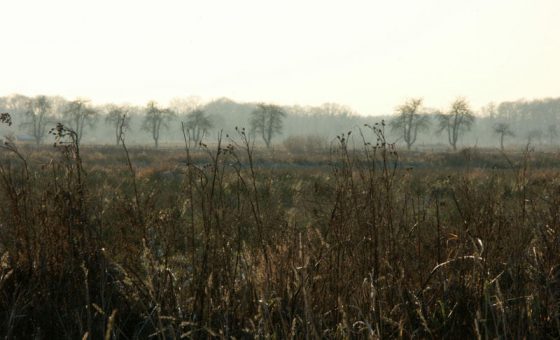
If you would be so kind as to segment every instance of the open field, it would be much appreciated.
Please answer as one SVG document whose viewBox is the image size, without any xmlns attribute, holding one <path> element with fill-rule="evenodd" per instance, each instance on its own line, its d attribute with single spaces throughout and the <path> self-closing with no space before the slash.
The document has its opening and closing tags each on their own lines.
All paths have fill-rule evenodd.
<svg viewBox="0 0 560 340">
<path fill-rule="evenodd" d="M 376 133 L 377 145 L 366 144 L 353 150 L 344 136 L 329 150 L 306 155 L 252 148 L 244 135 L 201 150 L 106 147 L 79 147 L 66 135 L 58 147 L 7 146 L 0 151 L 0 334 L 8 338 L 81 338 L 87 333 L 92 338 L 243 338 L 262 337 L 285 338 L 476 338 L 558 338 L 560 333 L 560 157 L 557 152 L 505 152 L 472 148 L 456 152 L 401 152 L 385 142 L 382 134 Z"/>
</svg>

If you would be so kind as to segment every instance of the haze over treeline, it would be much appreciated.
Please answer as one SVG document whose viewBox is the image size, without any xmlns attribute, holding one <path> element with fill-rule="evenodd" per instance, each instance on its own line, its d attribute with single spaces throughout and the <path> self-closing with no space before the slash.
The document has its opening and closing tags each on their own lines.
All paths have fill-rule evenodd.
<svg viewBox="0 0 560 340">
<path fill-rule="evenodd" d="M 404 148 L 408 146 L 411 150 L 431 148 L 451 148 L 450 140 L 452 133 L 450 126 L 455 118 L 450 115 L 457 102 L 464 103 L 463 109 L 472 117 L 462 126 L 457 126 L 457 147 L 477 146 L 514 148 L 528 143 L 536 147 L 555 146 L 560 144 L 558 127 L 560 123 L 560 98 L 509 101 L 489 104 L 479 109 L 472 108 L 467 98 L 461 99 L 450 98 L 448 107 L 433 108 L 428 101 L 412 97 L 406 102 L 396 103 L 394 112 L 381 116 L 363 116 L 350 107 L 334 103 L 326 103 L 319 106 L 276 106 L 283 114 L 279 119 L 275 132 L 271 137 L 271 147 L 297 148 L 304 139 L 314 138 L 315 145 L 326 147 L 338 135 L 366 125 L 384 121 L 387 140 Z M 79 132 L 82 143 L 101 145 L 119 143 L 119 127 L 128 144 L 154 145 L 153 122 L 149 116 L 155 112 L 162 115 L 156 143 L 162 146 L 171 146 L 184 143 L 183 126 L 194 140 L 212 144 L 221 130 L 224 134 L 235 134 L 235 127 L 244 128 L 253 133 L 256 143 L 264 143 L 255 130 L 254 114 L 261 106 L 255 102 L 237 102 L 224 97 L 206 102 L 195 96 L 174 99 L 167 103 L 150 102 L 143 106 L 107 104 L 93 104 L 87 99 L 70 100 L 59 96 L 28 96 L 16 94 L 0 97 L 0 112 L 11 113 L 13 123 L 11 128 L 1 127 L 1 136 L 10 136 L 22 142 L 41 144 L 52 142 L 47 132 L 59 122 Z"/>
</svg>

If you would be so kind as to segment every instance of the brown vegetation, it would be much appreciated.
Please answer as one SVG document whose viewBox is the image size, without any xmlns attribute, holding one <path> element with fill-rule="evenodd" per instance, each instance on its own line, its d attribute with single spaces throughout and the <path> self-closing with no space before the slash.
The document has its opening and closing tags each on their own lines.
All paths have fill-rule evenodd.
<svg viewBox="0 0 560 340">
<path fill-rule="evenodd" d="M 351 134 L 340 135 L 330 152 L 318 156 L 324 166 L 287 168 L 261 166 L 269 151 L 254 150 L 243 129 L 233 138 L 225 137 L 214 147 L 200 151 L 150 151 L 126 148 L 80 149 L 75 134 L 60 125 L 52 131 L 58 141 L 54 150 L 19 149 L 9 141 L 0 152 L 0 334 L 8 338 L 157 338 L 161 339 L 222 337 L 331 338 L 445 337 L 456 338 L 535 338 L 560 336 L 559 302 L 560 292 L 560 178 L 557 171 L 532 160 L 530 151 L 518 156 L 485 155 L 474 150 L 442 155 L 404 154 L 405 164 L 415 164 L 416 170 L 404 165 L 393 145 L 386 143 L 381 126 L 366 127 L 360 148 L 350 148 Z M 503 166 L 480 167 L 480 163 L 501 158 Z M 439 160 L 450 166 L 462 159 L 462 168 L 437 168 Z"/>
</svg>

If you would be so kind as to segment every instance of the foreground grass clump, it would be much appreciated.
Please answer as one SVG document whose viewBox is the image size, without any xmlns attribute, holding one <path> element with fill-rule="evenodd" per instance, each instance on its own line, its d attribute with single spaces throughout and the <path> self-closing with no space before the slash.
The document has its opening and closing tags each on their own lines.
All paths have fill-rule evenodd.
<svg viewBox="0 0 560 340">
<path fill-rule="evenodd" d="M 156 153 L 138 149 L 80 149 L 73 132 L 59 126 L 55 132 L 57 148 L 20 150 L 8 142 L 0 155 L 0 335 L 23 338 L 205 338 L 209 337 L 344 338 L 442 337 L 457 338 L 535 338 L 560 336 L 560 233 L 560 176 L 553 168 L 533 168 L 530 153 L 506 161 L 509 167 L 481 166 L 437 170 L 427 163 L 414 169 L 403 167 L 395 148 L 385 142 L 382 130 L 374 127 L 366 132 L 362 149 L 349 148 L 351 135 L 340 135 L 326 162 L 316 167 L 277 166 L 283 159 L 274 154 L 275 162 L 263 162 L 271 156 L 252 149 L 251 142 L 241 129 L 235 139 L 226 138 L 210 149 Z"/>
</svg>

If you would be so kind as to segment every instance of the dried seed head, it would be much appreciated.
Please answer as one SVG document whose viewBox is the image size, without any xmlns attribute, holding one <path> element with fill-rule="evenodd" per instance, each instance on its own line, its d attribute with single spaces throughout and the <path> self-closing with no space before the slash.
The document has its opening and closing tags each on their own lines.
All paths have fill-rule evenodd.
<svg viewBox="0 0 560 340">
<path fill-rule="evenodd" d="M 0 113 L 0 122 L 3 123 L 8 124 L 6 125 L 10 126 L 12 125 L 12 121 L 11 116 L 9 113 Z"/>
</svg>

